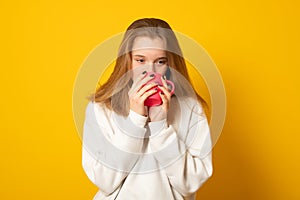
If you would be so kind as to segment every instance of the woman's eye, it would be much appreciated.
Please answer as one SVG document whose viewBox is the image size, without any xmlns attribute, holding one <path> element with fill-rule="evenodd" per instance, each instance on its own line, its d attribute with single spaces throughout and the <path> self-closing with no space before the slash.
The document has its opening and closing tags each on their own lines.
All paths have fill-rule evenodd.
<svg viewBox="0 0 300 200">
<path fill-rule="evenodd" d="M 159 60 L 156 62 L 160 65 L 164 65 L 168 62 L 165 60 Z"/>
<path fill-rule="evenodd" d="M 140 63 L 143 63 L 145 61 L 142 59 L 137 59 L 136 61 Z"/>
</svg>

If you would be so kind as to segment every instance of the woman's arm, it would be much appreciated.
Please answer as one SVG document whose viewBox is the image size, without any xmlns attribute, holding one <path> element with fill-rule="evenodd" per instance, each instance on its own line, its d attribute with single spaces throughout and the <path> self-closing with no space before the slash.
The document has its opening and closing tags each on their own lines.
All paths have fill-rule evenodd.
<svg viewBox="0 0 300 200">
<path fill-rule="evenodd" d="M 145 119 L 139 118 L 132 113 L 125 119 L 121 122 L 125 129 L 125 130 L 118 129 L 118 120 L 115 124 L 110 115 L 106 112 L 104 108 L 90 101 L 86 109 L 86 115 L 84 123 L 82 157 L 82 166 L 89 179 L 96 185 L 97 185 L 104 194 L 109 195 L 115 191 L 120 186 L 127 176 L 130 171 L 134 166 L 138 159 L 142 148 L 143 142 L 142 138 L 146 131 L 146 129 L 138 124 L 142 124 Z M 123 132 L 130 127 L 132 129 L 137 137 L 131 137 Z"/>
<path fill-rule="evenodd" d="M 149 125 L 152 130 L 150 138 L 150 146 L 156 158 L 165 171 L 173 188 L 184 196 L 189 196 L 197 191 L 200 187 L 212 174 L 211 147 L 210 130 L 206 118 L 198 114 L 202 111 L 200 107 L 196 105 L 191 112 L 190 118 L 188 117 L 184 119 L 188 119 L 187 134 L 186 144 L 178 135 L 172 125 L 167 125 L 165 121 L 157 122 L 154 124 L 150 123 Z M 159 129 L 158 123 L 163 123 L 159 126 L 164 128 Z M 191 142 L 187 144 L 187 140 L 191 140 Z"/>
</svg>

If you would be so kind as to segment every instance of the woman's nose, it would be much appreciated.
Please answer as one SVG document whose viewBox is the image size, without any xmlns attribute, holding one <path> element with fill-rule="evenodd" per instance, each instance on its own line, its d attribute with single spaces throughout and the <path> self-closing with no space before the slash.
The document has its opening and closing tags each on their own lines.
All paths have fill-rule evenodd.
<svg viewBox="0 0 300 200">
<path fill-rule="evenodd" d="M 150 71 L 155 72 L 155 63 L 147 63 L 147 71 Z"/>
</svg>

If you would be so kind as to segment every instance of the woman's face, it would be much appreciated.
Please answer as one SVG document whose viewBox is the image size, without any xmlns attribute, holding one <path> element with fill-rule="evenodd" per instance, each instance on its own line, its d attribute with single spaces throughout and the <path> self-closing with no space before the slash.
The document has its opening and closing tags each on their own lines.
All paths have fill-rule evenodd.
<svg viewBox="0 0 300 200">
<path fill-rule="evenodd" d="M 166 49 L 166 45 L 164 41 L 160 38 L 159 37 L 152 39 L 148 37 L 137 37 L 134 41 L 132 51 L 132 65 L 133 75 L 133 79 L 144 71 L 150 72 L 154 72 L 162 74 L 162 75 L 166 73 L 168 63 L 167 62 L 166 52 L 165 49 Z"/>
</svg>

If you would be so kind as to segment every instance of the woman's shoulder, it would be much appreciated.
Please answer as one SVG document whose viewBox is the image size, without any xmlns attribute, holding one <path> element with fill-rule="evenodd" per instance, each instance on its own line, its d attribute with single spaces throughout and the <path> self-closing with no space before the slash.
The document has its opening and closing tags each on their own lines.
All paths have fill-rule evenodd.
<svg viewBox="0 0 300 200">
<path fill-rule="evenodd" d="M 109 110 L 104 103 L 101 103 L 93 101 L 89 101 L 86 107 L 86 115 L 96 114 L 99 115 L 103 114 L 108 115 L 106 114 L 110 111 Z"/>
<path fill-rule="evenodd" d="M 182 111 L 186 112 L 191 111 L 191 113 L 193 113 L 201 116 L 206 117 L 204 109 L 202 105 L 198 100 L 196 97 L 185 96 L 183 97 L 179 97 L 178 100 Z"/>
<path fill-rule="evenodd" d="M 195 109 L 193 108 L 197 107 L 198 107 L 198 108 L 203 110 L 203 108 L 201 104 L 197 99 L 196 97 L 184 96 L 182 97 L 177 97 L 179 102 L 182 106 L 187 106 L 187 107 Z"/>
</svg>

